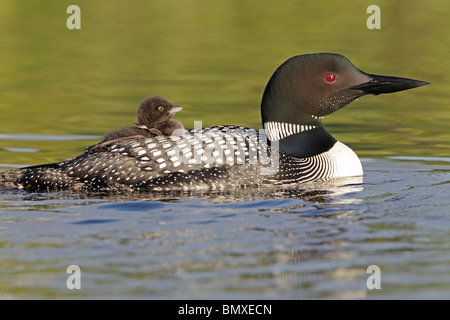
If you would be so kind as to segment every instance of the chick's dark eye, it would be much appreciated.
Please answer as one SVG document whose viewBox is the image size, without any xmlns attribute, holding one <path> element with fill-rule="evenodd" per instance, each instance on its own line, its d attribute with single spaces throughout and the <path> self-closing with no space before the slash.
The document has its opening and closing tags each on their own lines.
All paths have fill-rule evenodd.
<svg viewBox="0 0 450 320">
<path fill-rule="evenodd" d="M 164 107 L 163 106 L 159 106 L 158 109 L 158 111 L 163 111 L 164 109 Z"/>
<path fill-rule="evenodd" d="M 335 75 L 331 73 L 325 75 L 325 80 L 328 82 L 334 82 L 336 79 Z"/>
</svg>

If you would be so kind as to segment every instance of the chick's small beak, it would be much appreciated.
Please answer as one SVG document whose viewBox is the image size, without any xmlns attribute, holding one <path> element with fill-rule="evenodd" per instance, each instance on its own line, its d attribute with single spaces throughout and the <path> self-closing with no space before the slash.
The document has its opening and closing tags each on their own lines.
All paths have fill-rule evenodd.
<svg viewBox="0 0 450 320">
<path fill-rule="evenodd" d="M 170 110 L 171 115 L 172 114 L 174 114 L 182 110 L 182 107 L 178 106 L 176 106 L 174 107 Z"/>
</svg>

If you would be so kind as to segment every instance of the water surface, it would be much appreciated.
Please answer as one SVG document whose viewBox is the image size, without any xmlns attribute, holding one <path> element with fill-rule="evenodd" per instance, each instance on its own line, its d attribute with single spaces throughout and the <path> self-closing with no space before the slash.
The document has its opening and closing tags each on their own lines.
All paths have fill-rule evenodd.
<svg viewBox="0 0 450 320">
<path fill-rule="evenodd" d="M 228 299 L 392 298 L 399 299 L 450 299 L 449 227 L 450 221 L 448 190 L 450 179 L 450 163 L 434 158 L 435 165 L 425 161 L 403 161 L 383 159 L 364 159 L 365 179 L 348 179 L 325 183 L 306 184 L 294 190 L 243 190 L 239 192 L 208 194 L 155 194 L 142 197 L 87 198 L 73 193 L 28 194 L 22 191 L 9 191 L 0 193 L 1 258 L 0 293 L 1 298 L 77 298 Z M 73 263 L 81 268 L 81 290 L 67 290 L 65 269 Z M 381 289 L 368 290 L 366 283 L 369 276 L 366 271 L 371 264 L 381 268 Z"/>
<path fill-rule="evenodd" d="M 66 29 L 66 8 L 72 1 L 3 1 L 0 20 L 0 169 L 60 161 L 77 155 L 109 131 L 132 125 L 138 104 L 149 95 L 162 95 L 184 109 L 175 117 L 190 129 L 198 119 L 204 126 L 230 124 L 261 128 L 259 103 L 266 83 L 279 64 L 294 55 L 317 52 L 340 52 L 365 72 L 408 77 L 429 81 L 432 85 L 390 95 L 363 97 L 323 121 L 328 131 L 362 157 L 365 174 L 363 181 L 353 179 L 299 186 L 293 190 L 255 190 L 210 194 L 150 194 L 141 196 L 88 197 L 70 192 L 31 194 L 18 190 L 0 191 L 0 298 L 147 298 L 151 299 L 184 298 L 262 299 L 357 298 L 450 299 L 449 129 L 450 45 L 449 4 L 448 0 L 379 2 L 382 20 L 380 30 L 366 29 L 368 1 L 349 1 L 344 4 L 334 1 L 149 1 L 77 1 L 82 13 L 81 31 Z M 81 290 L 68 290 L 66 268 L 75 263 L 82 271 Z M 377 264 L 381 271 L 381 289 L 368 290 L 366 268 Z"/>
</svg>

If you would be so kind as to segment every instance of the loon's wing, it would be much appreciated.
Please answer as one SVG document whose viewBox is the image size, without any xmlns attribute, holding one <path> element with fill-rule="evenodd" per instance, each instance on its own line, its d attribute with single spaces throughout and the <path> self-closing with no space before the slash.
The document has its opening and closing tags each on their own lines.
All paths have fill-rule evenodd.
<svg viewBox="0 0 450 320">
<path fill-rule="evenodd" d="M 49 190 L 71 188 L 81 188 L 95 191 L 104 189 L 109 190 L 201 190 L 222 189 L 228 187 L 256 184 L 261 180 L 261 174 L 265 174 L 262 170 L 271 165 L 269 147 L 256 130 L 248 128 L 235 126 L 220 126 L 194 130 L 187 135 L 181 136 L 160 136 L 144 139 L 121 141 L 107 146 L 107 150 L 102 149 L 97 152 L 87 152 L 75 158 L 59 163 L 57 168 L 35 168 L 27 172 L 20 180 L 21 186 L 28 190 L 43 189 Z"/>
<path fill-rule="evenodd" d="M 136 190 L 201 190 L 222 189 L 227 187 L 253 184 L 260 180 L 260 165 L 264 166 L 262 157 L 266 155 L 268 150 L 267 144 L 261 140 L 257 131 L 249 128 L 234 126 L 219 126 L 190 131 L 190 135 L 178 136 L 159 136 L 152 138 L 119 142 L 111 146 L 107 152 L 101 152 L 78 157 L 67 163 L 65 170 L 72 177 L 76 177 L 89 189 L 93 189 L 106 187 L 113 190 L 117 190 L 129 188 Z"/>
<path fill-rule="evenodd" d="M 90 146 L 85 149 L 85 152 L 95 152 L 104 151 L 108 150 L 108 146 L 110 146 L 118 142 L 122 141 L 133 140 L 137 139 L 146 138 L 144 135 L 133 135 L 131 136 L 125 136 L 108 140 L 104 140 L 94 145 Z"/>
</svg>

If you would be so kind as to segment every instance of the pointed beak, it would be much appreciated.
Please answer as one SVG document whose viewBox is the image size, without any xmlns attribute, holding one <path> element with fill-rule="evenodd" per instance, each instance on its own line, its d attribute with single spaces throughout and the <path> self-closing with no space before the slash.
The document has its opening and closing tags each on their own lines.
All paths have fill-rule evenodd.
<svg viewBox="0 0 450 320">
<path fill-rule="evenodd" d="M 365 74 L 371 78 L 369 81 L 352 87 L 352 89 L 360 90 L 367 94 L 372 94 L 376 95 L 380 94 L 389 93 L 410 89 L 430 84 L 427 82 L 406 78 L 387 76 L 376 75 L 370 74 Z"/>
<path fill-rule="evenodd" d="M 171 113 L 172 115 L 182 110 L 182 107 L 178 106 L 173 107 L 170 111 L 170 115 Z"/>
</svg>

